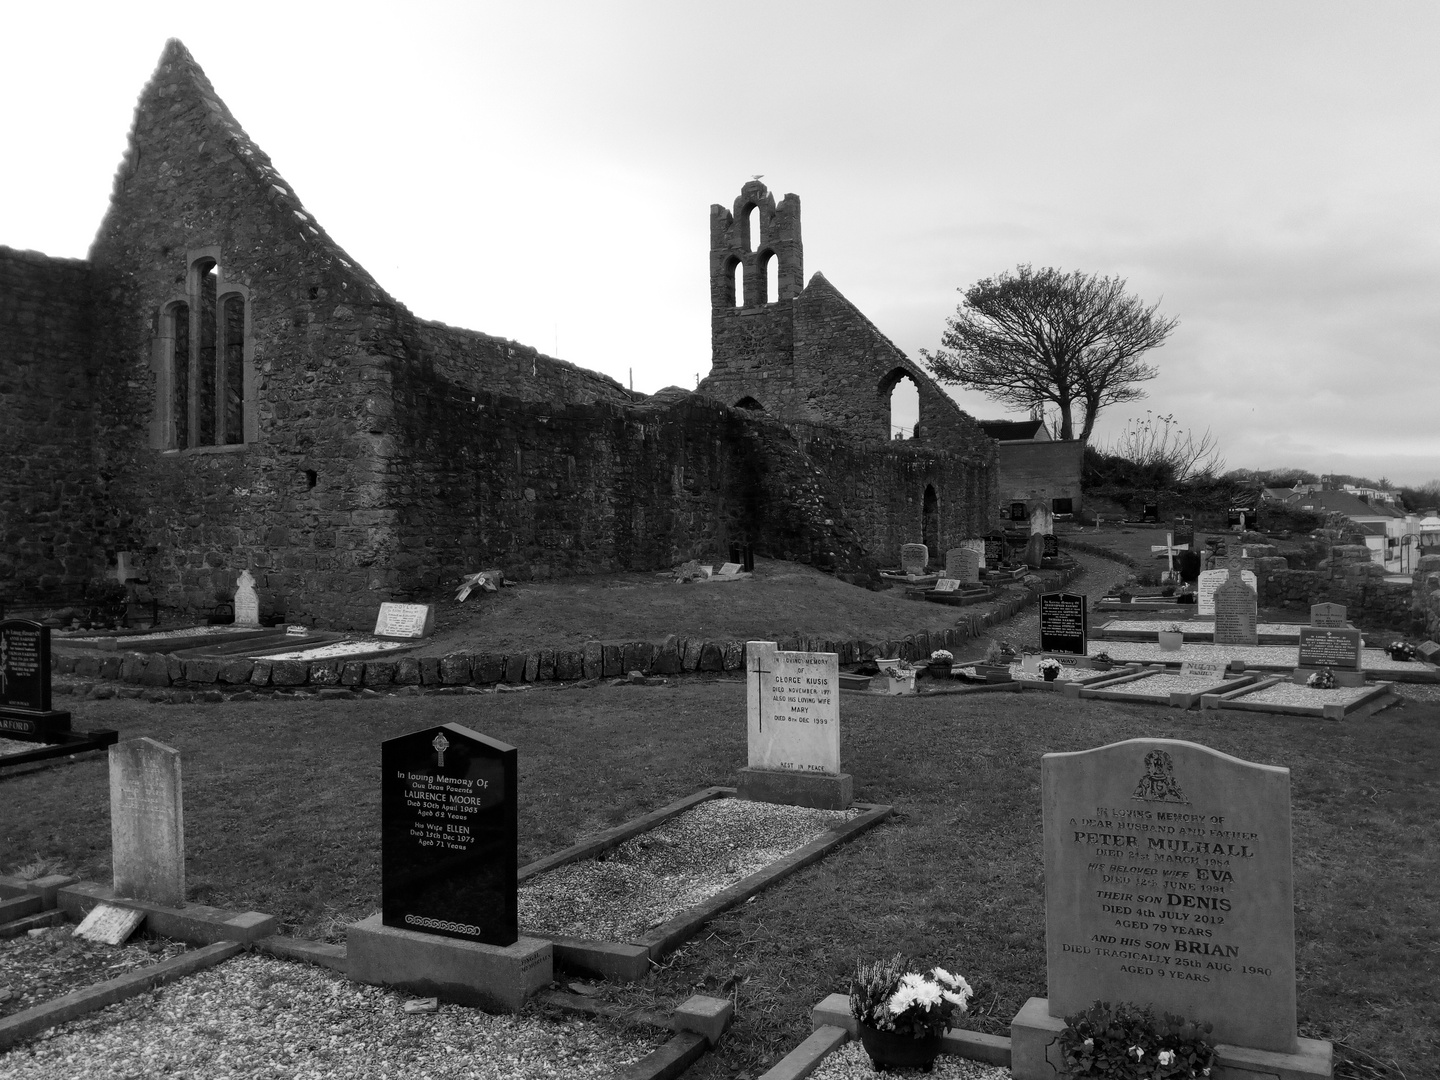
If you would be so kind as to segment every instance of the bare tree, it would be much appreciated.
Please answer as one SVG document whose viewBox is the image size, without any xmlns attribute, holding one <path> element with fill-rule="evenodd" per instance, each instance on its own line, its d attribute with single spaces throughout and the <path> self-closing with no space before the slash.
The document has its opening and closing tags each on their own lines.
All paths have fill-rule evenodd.
<svg viewBox="0 0 1440 1080">
<path fill-rule="evenodd" d="M 971 285 L 942 337 L 942 348 L 933 353 L 921 349 L 921 355 L 936 380 L 974 389 L 1015 408 L 1034 409 L 1053 403 L 1059 413 L 1061 438 L 1075 439 L 1074 411 L 1084 412 L 1079 439 L 1088 439 L 1101 409 L 1145 396 L 1134 384 L 1156 377 L 1157 370 L 1139 361 L 1141 354 L 1164 343 L 1178 321 L 1157 316 L 1158 302 L 1148 307 L 1125 291 L 1125 280 L 1021 265 L 1013 275 L 1007 271 Z"/>
<path fill-rule="evenodd" d="M 1220 455 L 1217 441 L 1208 429 L 1197 439 L 1191 431 L 1181 429 L 1172 414 L 1156 416 L 1147 409 L 1145 418 L 1131 418 L 1114 441 L 1098 450 L 1101 455 L 1126 461 L 1139 470 L 1148 472 L 1158 480 L 1156 486 L 1165 486 L 1216 477 L 1224 468 L 1224 460 Z"/>
</svg>

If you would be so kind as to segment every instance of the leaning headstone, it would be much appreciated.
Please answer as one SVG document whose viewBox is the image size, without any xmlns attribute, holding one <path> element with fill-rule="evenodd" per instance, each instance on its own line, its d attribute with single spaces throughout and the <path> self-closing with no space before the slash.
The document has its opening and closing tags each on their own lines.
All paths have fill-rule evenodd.
<svg viewBox="0 0 1440 1080">
<path fill-rule="evenodd" d="M 901 571 L 908 575 L 924 575 L 929 557 L 928 547 L 924 544 L 903 544 L 900 550 L 900 559 Z"/>
<path fill-rule="evenodd" d="M 258 596 L 255 588 L 256 582 L 250 570 L 242 570 L 237 580 L 237 585 L 232 604 L 234 615 L 234 626 L 260 626 Z"/>
<path fill-rule="evenodd" d="M 1214 591 L 1214 644 L 1219 645 L 1253 646 L 1258 644 L 1257 622 L 1258 610 L 1257 591 L 1241 577 L 1241 571 L 1233 568 L 1226 572 L 1230 575 Z"/>
<path fill-rule="evenodd" d="M 1083 656 L 1087 654 L 1087 642 L 1088 616 L 1085 596 L 1080 594 L 1051 593 L 1042 595 L 1039 602 L 1039 625 L 1040 647 L 1043 652 L 1053 652 Z"/>
<path fill-rule="evenodd" d="M 1054 530 L 1053 515 L 1050 509 L 1042 503 L 1038 503 L 1029 510 L 1029 519 L 1030 531 L 1032 535 L 1052 535 Z"/>
<path fill-rule="evenodd" d="M 853 797 L 853 778 L 840 770 L 839 737 L 839 658 L 837 654 L 778 650 L 774 642 L 751 641 L 746 643 L 748 766 L 741 771 L 737 787 L 740 798 L 832 809 L 848 809 Z"/>
<path fill-rule="evenodd" d="M 1201 616 L 1215 616 L 1215 593 L 1219 586 L 1229 578 L 1229 569 L 1220 568 L 1202 571 L 1197 578 L 1197 604 L 1196 615 Z M 1247 584 L 1258 591 L 1257 577 L 1251 570 L 1241 570 L 1241 579 Z"/>
<path fill-rule="evenodd" d="M 72 936 L 108 945 L 119 945 L 128 939 L 145 919 L 147 913 L 143 910 L 102 903 L 95 905 L 72 932 Z"/>
<path fill-rule="evenodd" d="M 347 973 L 352 980 L 398 987 L 418 997 L 438 997 L 495 1011 L 517 1011 L 528 996 L 549 983 L 553 973 L 553 947 L 551 942 L 518 934 L 517 871 L 518 856 L 517 749 L 450 722 L 387 740 L 381 745 L 381 912 L 347 928 Z"/>
<path fill-rule="evenodd" d="M 1346 605 L 1335 603 L 1321 603 L 1312 605 L 1311 612 L 1310 625 L 1317 627 L 1349 627 Z"/>
<path fill-rule="evenodd" d="M 387 740 L 381 745 L 382 903 L 383 925 L 501 946 L 513 944 L 517 938 L 517 750 L 457 724 L 447 724 Z"/>
<path fill-rule="evenodd" d="M 185 897 L 184 834 L 181 762 L 178 750 L 148 738 L 136 738 L 109 747 L 109 769 L 114 892 L 118 895 L 173 907 L 183 906 Z"/>
<path fill-rule="evenodd" d="M 382 602 L 378 614 L 373 636 L 393 640 L 409 640 L 427 637 L 434 632 L 435 620 L 434 604 L 409 604 Z"/>
<path fill-rule="evenodd" d="M 1312 626 L 1299 627 L 1298 663 L 1300 667 L 1311 668 L 1327 667 L 1355 671 L 1360 670 L 1363 643 L 1361 630 L 1344 626 Z"/>
<path fill-rule="evenodd" d="M 1046 1057 L 1067 1016 L 1097 1001 L 1130 1001 L 1212 1026 L 1215 1042 L 1272 1055 L 1261 1071 L 1294 1078 L 1330 1076 L 1332 1045 L 1297 1038 L 1293 882 L 1289 769 L 1244 761 L 1195 743 L 1163 739 L 1135 739 L 1086 751 L 1043 755 L 1042 773 L 1048 999 L 1032 997 L 1012 1023 L 1012 1076 L 1022 1080 L 1055 1075 Z"/>
</svg>

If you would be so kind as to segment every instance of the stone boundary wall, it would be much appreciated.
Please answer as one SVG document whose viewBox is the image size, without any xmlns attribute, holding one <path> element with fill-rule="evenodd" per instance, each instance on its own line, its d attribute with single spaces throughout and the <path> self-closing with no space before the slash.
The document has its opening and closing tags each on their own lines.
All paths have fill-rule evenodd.
<svg viewBox="0 0 1440 1080">
<path fill-rule="evenodd" d="M 444 655 L 357 660 L 191 659 L 168 654 L 130 653 L 106 656 L 56 656 L 55 673 L 116 680 L 145 686 L 202 688 L 212 686 L 292 688 L 302 686 L 360 688 L 480 686 L 620 677 L 637 670 L 646 676 L 737 671 L 745 668 L 744 641 L 685 638 L 670 634 L 661 642 L 587 642 L 582 649 L 546 649 L 517 653 L 452 653 Z M 937 648 L 955 649 L 1036 602 L 1041 593 L 1064 587 L 1077 574 L 1076 570 L 1045 571 L 1047 580 L 998 605 L 992 613 L 963 616 L 952 629 L 918 632 L 890 640 L 838 639 L 795 636 L 779 639 L 780 649 L 837 652 L 843 665 L 892 656 L 923 662 Z"/>
</svg>

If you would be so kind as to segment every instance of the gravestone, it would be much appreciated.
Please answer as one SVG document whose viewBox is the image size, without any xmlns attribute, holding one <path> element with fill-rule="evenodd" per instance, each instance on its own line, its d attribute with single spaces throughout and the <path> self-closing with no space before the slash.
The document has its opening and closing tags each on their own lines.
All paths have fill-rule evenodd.
<svg viewBox="0 0 1440 1080">
<path fill-rule="evenodd" d="M 517 941 L 517 749 L 454 723 L 422 729 L 381 743 L 382 911 L 384 926 L 505 947 Z"/>
<path fill-rule="evenodd" d="M 178 750 L 148 738 L 139 738 L 116 743 L 109 748 L 109 767 L 113 881 L 115 894 L 173 907 L 182 906 L 185 900 L 184 833 L 181 759 Z"/>
<path fill-rule="evenodd" d="M 900 561 L 901 571 L 908 575 L 924 575 L 929 557 L 928 547 L 924 544 L 903 544 L 900 550 Z"/>
<path fill-rule="evenodd" d="M 1058 558 L 1059 554 L 1058 547 L 1058 538 L 1052 533 L 1047 533 L 1042 535 L 1042 557 L 1048 559 Z"/>
<path fill-rule="evenodd" d="M 946 555 L 946 577 L 967 583 L 978 583 L 980 565 L 983 554 L 968 546 L 950 549 Z"/>
<path fill-rule="evenodd" d="M 984 538 L 984 558 L 987 569 L 998 569 L 1005 556 L 1006 543 L 1003 534 L 992 534 Z"/>
<path fill-rule="evenodd" d="M 724 577 L 735 577 L 743 572 L 743 564 L 739 562 L 726 562 L 721 565 L 715 576 Z"/>
<path fill-rule="evenodd" d="M 1010 502 L 1009 513 L 1009 519 L 1013 522 L 1020 522 L 1028 520 L 1028 514 L 1026 504 L 1020 501 Z"/>
<path fill-rule="evenodd" d="M 1044 557 L 1045 545 L 1045 536 L 1041 534 L 1031 534 L 1026 544 L 1024 559 L 1025 565 L 1033 569 L 1041 568 Z"/>
<path fill-rule="evenodd" d="M 955 592 L 959 591 L 962 581 L 958 578 L 954 578 L 946 576 L 937 580 L 934 587 L 935 591 L 944 593 Z"/>
<path fill-rule="evenodd" d="M 1158 504 L 1154 503 L 1145 503 L 1143 506 L 1141 521 L 1147 523 L 1158 523 L 1159 519 L 1159 511 Z"/>
<path fill-rule="evenodd" d="M 1298 662 L 1300 667 L 1313 668 L 1326 667 L 1357 671 L 1361 668 L 1362 633 L 1360 629 L 1343 626 L 1303 626 L 1299 628 Z"/>
<path fill-rule="evenodd" d="M 1229 665 L 1227 661 L 1208 661 L 1184 660 L 1181 666 L 1181 675 L 1187 677 L 1195 677 L 1213 679 L 1217 684 L 1223 680 Z"/>
<path fill-rule="evenodd" d="M 242 570 L 237 580 L 237 585 L 232 604 L 234 615 L 234 626 L 260 626 L 258 596 L 255 587 L 255 579 L 248 569 Z"/>
<path fill-rule="evenodd" d="M 1292 1077 L 1330 1075 L 1331 1044 L 1297 1038 L 1293 882 L 1289 769 L 1244 761 L 1195 743 L 1163 739 L 1135 739 L 1081 752 L 1045 754 L 1042 761 L 1048 999 L 1032 998 L 1012 1024 L 1012 1072 L 1020 1080 L 1054 1075 L 1045 1057 L 1066 1016 L 1097 1001 L 1131 1001 L 1212 1025 L 1215 1042 L 1282 1055 L 1262 1069 Z"/>
<path fill-rule="evenodd" d="M 1177 548 L 1183 545 L 1192 549 L 1195 543 L 1195 532 L 1193 519 L 1187 516 L 1181 515 L 1175 517 L 1172 522 L 1172 529 L 1173 543 Z"/>
<path fill-rule="evenodd" d="M 1213 640 L 1216 645 L 1231 645 L 1252 646 L 1258 644 L 1257 623 L 1258 606 L 1256 589 L 1243 579 L 1239 570 L 1232 568 L 1226 572 L 1230 575 L 1214 591 L 1214 631 Z"/>
<path fill-rule="evenodd" d="M 434 604 L 409 604 L 382 602 L 378 614 L 373 636 L 393 640 L 408 640 L 428 637 L 434 630 L 435 621 Z"/>
<path fill-rule="evenodd" d="M 70 712 L 51 709 L 51 664 L 50 629 L 35 621 L 19 619 L 0 620 L 0 736 L 48 742 L 63 742 L 70 729 Z"/>
<path fill-rule="evenodd" d="M 1215 590 L 1230 577 L 1228 569 L 1222 568 L 1202 571 L 1198 576 L 1196 597 L 1197 601 L 1196 616 L 1215 616 Z M 1241 570 L 1241 577 L 1244 582 L 1258 591 L 1257 577 L 1251 570 Z"/>
<path fill-rule="evenodd" d="M 1039 603 L 1040 647 L 1043 653 L 1053 652 L 1083 656 L 1087 654 L 1088 615 L 1085 596 L 1078 594 L 1053 593 L 1041 595 Z"/>
<path fill-rule="evenodd" d="M 1317 627 L 1349 627 L 1346 605 L 1335 603 L 1321 603 L 1312 605 L 1311 612 L 1310 625 Z"/>
<path fill-rule="evenodd" d="M 841 772 L 839 748 L 839 659 L 837 654 L 778 650 L 774 642 L 751 641 L 746 643 L 748 766 L 741 771 L 738 793 L 741 798 L 831 809 L 847 809 L 853 797 L 853 778 Z"/>
<path fill-rule="evenodd" d="M 1053 534 L 1053 515 L 1049 507 L 1042 503 L 1037 503 L 1029 512 L 1030 531 L 1032 535 L 1046 535 Z"/>
<path fill-rule="evenodd" d="M 354 981 L 397 987 L 419 997 L 436 997 L 495 1011 L 518 1012 L 527 997 L 549 984 L 553 975 L 553 943 L 519 934 L 517 922 L 517 750 L 460 725 L 449 722 L 388 740 L 381 745 L 382 911 L 347 928 L 346 973 Z"/>
</svg>

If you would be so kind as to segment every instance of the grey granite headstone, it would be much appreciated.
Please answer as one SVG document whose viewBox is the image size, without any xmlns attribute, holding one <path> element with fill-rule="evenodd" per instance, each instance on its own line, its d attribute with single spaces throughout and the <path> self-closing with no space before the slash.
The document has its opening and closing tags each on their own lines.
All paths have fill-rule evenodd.
<svg viewBox="0 0 1440 1080">
<path fill-rule="evenodd" d="M 185 902 L 184 836 L 181 764 L 178 750 L 148 738 L 138 738 L 114 744 L 109 750 L 110 790 L 114 889 L 117 895 L 177 907 Z"/>
<path fill-rule="evenodd" d="M 1248 762 L 1188 741 L 1137 739 L 1080 752 L 1045 754 L 1042 765 L 1049 1013 L 1057 1018 L 1087 1007 L 1095 1000 L 1132 1001 L 1213 1025 L 1215 1041 L 1288 1054 L 1297 1049 L 1290 778 L 1288 769 Z"/>
<path fill-rule="evenodd" d="M 233 600 L 234 626 L 259 626 L 258 596 L 256 591 L 254 578 L 248 569 L 242 570 L 238 578 Z"/>
<path fill-rule="evenodd" d="M 946 554 L 946 577 L 969 583 L 979 582 L 979 570 L 983 555 L 969 546 L 950 549 Z"/>
<path fill-rule="evenodd" d="M 1256 590 L 1243 579 L 1238 568 L 1230 568 L 1227 579 L 1216 588 L 1214 594 L 1214 644 L 1219 645 L 1233 645 L 1252 646 L 1258 644 L 1257 622 L 1258 606 Z"/>
<path fill-rule="evenodd" d="M 1347 609 L 1345 605 L 1336 603 L 1321 603 L 1312 605 L 1311 612 L 1310 625 L 1318 627 L 1348 627 Z"/>
<path fill-rule="evenodd" d="M 900 565 L 903 573 L 915 575 L 921 575 L 925 572 L 929 556 L 928 547 L 924 544 L 903 544 L 900 550 Z"/>
</svg>

